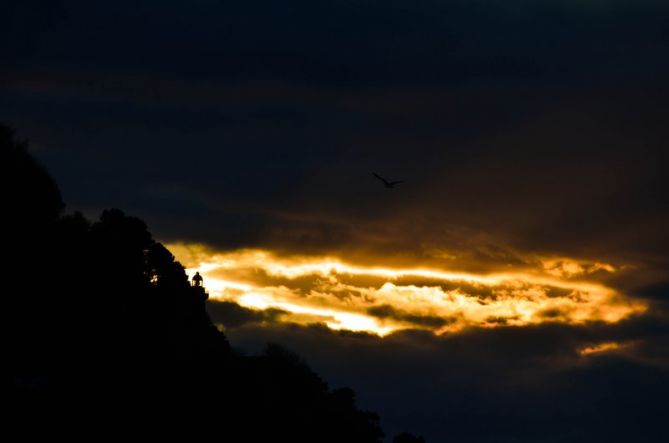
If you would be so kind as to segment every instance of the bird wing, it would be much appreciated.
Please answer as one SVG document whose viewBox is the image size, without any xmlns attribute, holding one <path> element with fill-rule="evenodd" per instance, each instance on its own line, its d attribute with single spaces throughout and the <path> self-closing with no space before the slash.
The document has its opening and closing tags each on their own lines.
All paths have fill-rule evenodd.
<svg viewBox="0 0 669 443">
<path fill-rule="evenodd" d="M 394 181 L 390 183 L 391 186 L 395 186 L 394 185 L 406 182 L 405 180 L 401 180 L 397 181 Z"/>
<path fill-rule="evenodd" d="M 390 183 L 386 180 L 377 174 L 376 173 L 372 173 L 376 178 L 380 180 L 386 185 L 390 185 Z"/>
</svg>

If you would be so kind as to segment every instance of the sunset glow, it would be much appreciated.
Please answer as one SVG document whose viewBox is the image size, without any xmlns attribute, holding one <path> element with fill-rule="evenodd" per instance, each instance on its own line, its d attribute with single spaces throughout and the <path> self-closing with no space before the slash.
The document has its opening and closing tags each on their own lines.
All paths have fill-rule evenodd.
<svg viewBox="0 0 669 443">
<path fill-rule="evenodd" d="M 583 356 L 588 356 L 593 354 L 597 354 L 615 350 L 628 346 L 629 346 L 629 343 L 608 342 L 604 342 L 593 345 L 584 347 L 579 350 L 579 354 Z"/>
<path fill-rule="evenodd" d="M 481 327 L 520 326 L 553 322 L 572 324 L 595 322 L 615 323 L 648 308 L 641 302 L 630 299 L 596 281 L 574 280 L 575 276 L 587 275 L 598 271 L 615 272 L 614 266 L 601 263 L 590 264 L 562 259 L 553 263 L 543 262 L 543 267 L 515 272 L 484 275 L 418 267 L 412 268 L 397 268 L 355 265 L 335 257 L 282 257 L 265 250 L 243 250 L 221 253 L 214 252 L 201 245 L 169 244 L 169 248 L 186 267 L 189 275 L 200 271 L 211 298 L 236 302 L 245 307 L 259 310 L 272 309 L 281 311 L 280 320 L 302 324 L 321 323 L 333 329 L 371 332 L 382 336 L 401 329 L 426 329 L 438 334 L 460 331 L 467 327 Z"/>
</svg>

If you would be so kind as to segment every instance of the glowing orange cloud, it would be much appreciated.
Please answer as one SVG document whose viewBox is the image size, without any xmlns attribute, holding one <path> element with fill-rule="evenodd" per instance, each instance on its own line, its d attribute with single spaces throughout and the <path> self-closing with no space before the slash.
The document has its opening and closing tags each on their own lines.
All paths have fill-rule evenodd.
<svg viewBox="0 0 669 443">
<path fill-rule="evenodd" d="M 381 335 L 408 328 L 430 329 L 436 333 L 456 332 L 468 327 L 498 327 L 502 325 L 519 326 L 552 322 L 579 324 L 590 322 L 617 322 L 648 308 L 642 303 L 625 297 L 614 290 L 596 282 L 574 281 L 572 277 L 598 271 L 615 272 L 615 267 L 601 263 L 590 264 L 562 259 L 554 263 L 543 263 L 543 269 L 520 272 L 482 275 L 436 269 L 414 268 L 392 268 L 354 265 L 332 257 L 282 257 L 265 250 L 240 250 L 218 254 L 201 245 L 171 243 L 168 247 L 185 266 L 191 275 L 198 271 L 202 274 L 212 298 L 234 301 L 251 309 L 279 309 L 287 313 L 282 320 L 301 323 L 303 318 L 318 319 L 330 328 L 372 332 Z"/>
<path fill-rule="evenodd" d="M 615 342 L 604 342 L 589 346 L 587 346 L 582 348 L 578 351 L 580 355 L 585 356 L 589 356 L 593 354 L 598 354 L 620 349 L 625 347 L 629 347 L 632 343 L 628 342 L 623 343 Z"/>
</svg>

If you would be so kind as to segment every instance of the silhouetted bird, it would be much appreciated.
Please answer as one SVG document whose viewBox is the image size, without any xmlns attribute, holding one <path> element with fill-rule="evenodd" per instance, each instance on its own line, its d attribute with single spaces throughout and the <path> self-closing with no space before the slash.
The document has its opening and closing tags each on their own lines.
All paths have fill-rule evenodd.
<svg viewBox="0 0 669 443">
<path fill-rule="evenodd" d="M 398 184 L 406 182 L 403 180 L 394 181 L 390 182 L 375 173 L 372 173 L 375 177 L 383 182 L 385 188 L 393 188 Z"/>
</svg>

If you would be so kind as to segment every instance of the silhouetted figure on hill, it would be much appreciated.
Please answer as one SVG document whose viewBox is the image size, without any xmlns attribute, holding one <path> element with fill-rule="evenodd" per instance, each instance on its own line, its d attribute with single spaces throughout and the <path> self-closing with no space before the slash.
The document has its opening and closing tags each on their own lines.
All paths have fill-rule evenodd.
<svg viewBox="0 0 669 443">
<path fill-rule="evenodd" d="M 196 272 L 192 279 L 193 282 L 193 286 L 200 287 L 202 287 L 203 283 L 203 279 L 199 272 Z"/>
</svg>

